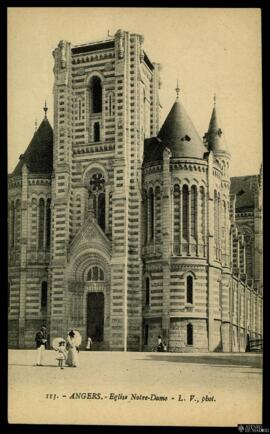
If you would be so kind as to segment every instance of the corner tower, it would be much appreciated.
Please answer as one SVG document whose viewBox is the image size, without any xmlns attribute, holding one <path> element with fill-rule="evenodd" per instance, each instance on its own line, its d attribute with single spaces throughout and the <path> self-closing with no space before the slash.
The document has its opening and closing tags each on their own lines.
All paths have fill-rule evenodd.
<svg viewBox="0 0 270 434">
<path fill-rule="evenodd" d="M 181 351 L 208 350 L 209 309 L 208 302 L 208 247 L 209 243 L 208 228 L 208 176 L 209 166 L 207 149 L 185 110 L 179 95 L 179 89 L 177 85 L 177 98 L 157 136 L 145 141 L 143 173 L 144 203 L 144 246 L 143 250 L 144 266 L 144 339 L 145 349 L 150 349 L 155 344 L 157 335 L 161 333 L 171 351 Z"/>
<path fill-rule="evenodd" d="M 33 337 L 42 324 L 49 325 L 50 317 L 49 276 L 48 271 L 50 260 L 51 234 L 51 179 L 53 160 L 53 131 L 47 117 L 47 108 L 46 103 L 44 109 L 45 115 L 24 154 L 20 156 L 20 160 L 9 178 L 9 209 L 8 232 L 8 264 L 9 268 L 8 289 L 9 345 L 13 347 L 26 348 L 33 347 L 34 342 Z"/>
</svg>

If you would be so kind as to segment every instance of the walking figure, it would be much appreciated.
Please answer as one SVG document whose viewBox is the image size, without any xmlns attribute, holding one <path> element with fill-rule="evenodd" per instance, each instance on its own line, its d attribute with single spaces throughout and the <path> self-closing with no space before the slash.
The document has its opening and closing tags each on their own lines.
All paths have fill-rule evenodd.
<svg viewBox="0 0 270 434">
<path fill-rule="evenodd" d="M 36 365 L 38 366 L 42 366 L 43 356 L 44 351 L 46 347 L 47 339 L 46 327 L 44 326 L 42 326 L 40 330 L 36 334 L 35 339 L 37 351 L 37 360 Z"/>
<path fill-rule="evenodd" d="M 92 351 L 92 341 L 91 337 L 89 337 L 87 338 L 86 351 Z"/>
</svg>

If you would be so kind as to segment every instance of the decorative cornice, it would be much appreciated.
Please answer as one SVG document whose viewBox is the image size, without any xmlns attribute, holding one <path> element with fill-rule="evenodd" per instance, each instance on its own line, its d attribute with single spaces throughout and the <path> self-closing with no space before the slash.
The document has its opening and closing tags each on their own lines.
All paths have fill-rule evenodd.
<svg viewBox="0 0 270 434">
<path fill-rule="evenodd" d="M 80 154 L 96 153 L 101 152 L 111 152 L 115 150 L 115 144 L 113 143 L 108 144 L 104 143 L 99 145 L 94 144 L 82 145 L 78 145 L 74 144 L 72 149 L 73 155 Z"/>
<path fill-rule="evenodd" d="M 254 215 L 253 212 L 254 211 L 247 211 L 245 212 L 235 212 L 235 217 L 252 217 Z"/>
<path fill-rule="evenodd" d="M 51 178 L 47 179 L 44 179 L 40 178 L 38 179 L 28 179 L 28 185 L 46 185 L 50 186 L 51 184 Z"/>
<path fill-rule="evenodd" d="M 86 63 L 90 63 L 89 68 L 91 65 L 90 61 L 91 62 L 99 60 L 112 59 L 115 57 L 114 52 L 114 48 L 105 48 L 106 52 L 99 53 L 94 55 L 85 54 L 84 56 L 80 56 L 80 57 L 75 54 L 72 55 L 73 58 L 71 63 L 73 64 L 72 69 L 75 69 L 78 64 Z"/>
</svg>

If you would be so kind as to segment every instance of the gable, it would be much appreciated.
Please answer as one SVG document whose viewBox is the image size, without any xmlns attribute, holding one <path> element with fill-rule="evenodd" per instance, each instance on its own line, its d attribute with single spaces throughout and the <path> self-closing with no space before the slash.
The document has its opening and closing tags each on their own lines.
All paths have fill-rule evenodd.
<svg viewBox="0 0 270 434">
<path fill-rule="evenodd" d="M 102 251 L 108 255 L 110 255 L 111 249 L 111 243 L 102 230 L 98 225 L 93 217 L 89 215 L 89 218 L 85 221 L 83 225 L 70 244 L 69 251 L 70 255 L 75 256 L 80 252 L 86 249 L 92 248 L 97 250 Z"/>
</svg>

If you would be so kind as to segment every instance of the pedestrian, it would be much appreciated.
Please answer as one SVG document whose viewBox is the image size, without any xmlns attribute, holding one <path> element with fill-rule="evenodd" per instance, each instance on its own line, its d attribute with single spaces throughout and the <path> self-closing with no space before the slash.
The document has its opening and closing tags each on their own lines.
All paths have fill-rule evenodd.
<svg viewBox="0 0 270 434">
<path fill-rule="evenodd" d="M 79 363 L 78 362 L 78 353 L 79 351 L 77 342 L 76 335 L 74 330 L 72 330 L 68 333 L 67 342 L 67 348 L 68 352 L 67 355 L 66 364 L 71 367 L 77 367 Z"/>
<path fill-rule="evenodd" d="M 40 331 L 37 332 L 35 338 L 36 345 L 37 351 L 37 360 L 36 365 L 38 366 L 42 366 L 43 356 L 44 351 L 46 348 L 47 338 L 46 327 L 45 325 L 41 327 Z"/>
<path fill-rule="evenodd" d="M 86 347 L 86 351 L 92 351 L 92 341 L 91 337 L 88 336 L 87 341 Z"/>
<path fill-rule="evenodd" d="M 59 345 L 56 351 L 58 352 L 58 354 L 56 358 L 58 361 L 58 366 L 62 369 L 64 369 L 63 365 L 63 361 L 66 360 L 66 346 L 65 348 L 66 343 L 65 340 L 63 340 L 59 342 Z"/>
<path fill-rule="evenodd" d="M 160 335 L 158 336 L 158 340 L 157 351 L 159 352 L 163 352 L 164 350 L 164 346 Z"/>
</svg>

